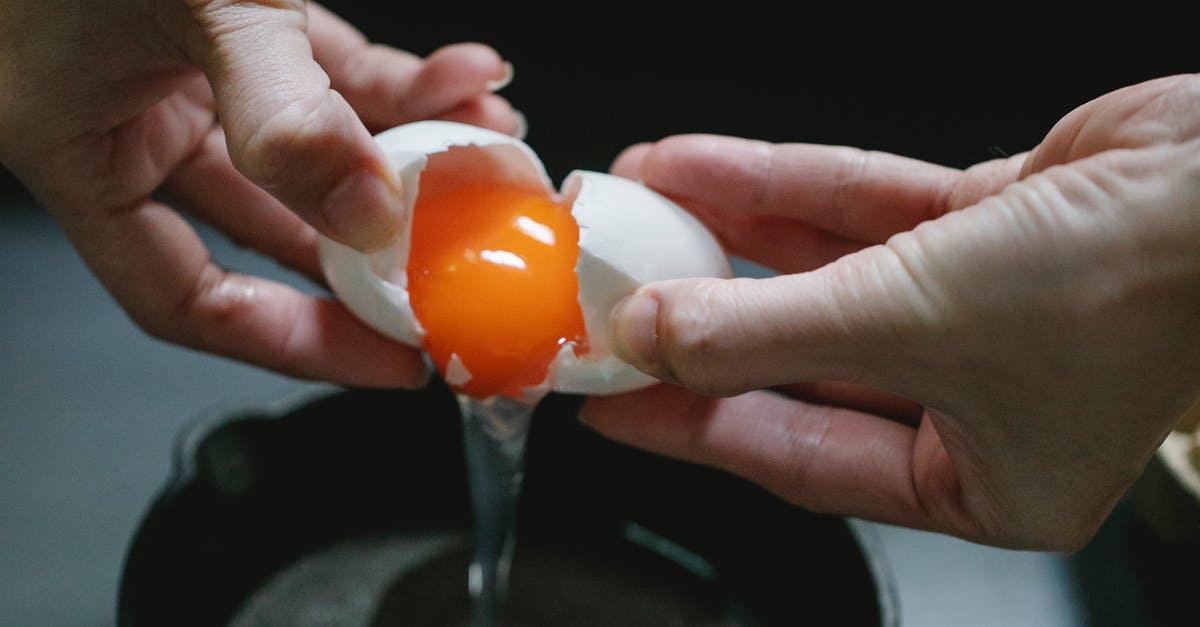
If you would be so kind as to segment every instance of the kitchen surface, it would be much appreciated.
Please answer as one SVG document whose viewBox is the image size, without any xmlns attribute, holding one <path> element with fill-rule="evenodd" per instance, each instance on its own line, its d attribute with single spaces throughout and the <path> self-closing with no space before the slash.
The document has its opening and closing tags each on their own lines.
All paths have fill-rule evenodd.
<svg viewBox="0 0 1200 627">
<path fill-rule="evenodd" d="M 903 35 L 888 38 L 862 62 L 842 58 L 844 48 L 863 45 L 850 37 L 836 41 L 814 20 L 780 40 L 781 28 L 757 35 L 735 21 L 727 26 L 741 37 L 716 38 L 711 31 L 681 26 L 671 33 L 676 43 L 640 53 L 637 44 L 664 36 L 650 26 L 617 31 L 608 22 L 532 35 L 532 29 L 504 30 L 488 20 L 462 20 L 437 31 L 371 20 L 363 4 L 344 3 L 347 16 L 374 38 L 424 52 L 451 41 L 482 39 L 505 53 L 517 67 L 514 83 L 503 92 L 529 118 L 529 141 L 557 183 L 571 168 L 604 169 L 622 146 L 672 133 L 706 131 L 773 140 L 845 144 L 894 152 L 958 167 L 1027 149 L 1073 106 L 1128 83 L 1186 69 L 1183 45 L 1163 36 L 1131 58 L 1121 48 L 1106 47 L 1091 58 L 1070 47 L 1048 51 L 1055 62 L 1040 64 L 1030 49 L 1053 31 L 1007 32 L 1004 40 L 969 36 L 943 42 L 940 50 L 917 54 Z M 83 265 L 60 229 L 12 180 L 0 184 L 0 364 L 0 627 L 102 627 L 114 624 L 117 590 L 127 549 L 147 509 L 169 476 L 173 443 L 198 418 L 264 404 L 298 392 L 328 389 L 150 339 L 134 326 Z M 1090 546 L 1073 556 L 991 548 L 923 532 L 852 520 L 881 567 L 881 581 L 895 592 L 900 626 L 1047 627 L 1155 625 L 1130 546 L 1130 507 L 1123 503 Z M 301 278 L 197 225 L 220 264 L 313 290 Z M 764 271 L 742 263 L 738 273 L 754 277 Z M 946 65 L 947 48 L 968 66 Z M 1026 52 L 1013 57 L 1000 50 L 1016 43 Z"/>
</svg>

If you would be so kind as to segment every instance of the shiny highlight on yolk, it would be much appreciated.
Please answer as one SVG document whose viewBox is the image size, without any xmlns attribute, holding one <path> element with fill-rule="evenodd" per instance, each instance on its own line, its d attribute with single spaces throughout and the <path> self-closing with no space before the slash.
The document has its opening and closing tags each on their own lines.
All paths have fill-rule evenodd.
<svg viewBox="0 0 1200 627">
<path fill-rule="evenodd" d="M 577 356 L 587 351 L 584 321 L 578 301 L 578 280 L 574 270 L 578 255 L 578 227 L 568 210 L 545 196 L 512 186 L 484 184 L 453 189 L 430 198 L 419 197 L 413 211 L 410 255 L 407 267 L 408 290 L 414 313 L 426 331 L 425 348 L 439 370 L 453 380 L 452 356 L 456 356 L 471 378 L 454 389 L 479 399 L 497 395 L 519 398 L 523 388 L 540 384 L 545 378 L 549 365 L 565 343 L 573 343 Z"/>
</svg>

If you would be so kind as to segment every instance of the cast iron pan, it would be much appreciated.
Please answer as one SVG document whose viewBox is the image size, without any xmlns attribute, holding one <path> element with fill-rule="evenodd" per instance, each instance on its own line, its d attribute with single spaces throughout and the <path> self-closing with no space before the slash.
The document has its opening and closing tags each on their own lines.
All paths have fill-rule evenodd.
<svg viewBox="0 0 1200 627">
<path fill-rule="evenodd" d="M 459 419 L 452 394 L 437 381 L 422 391 L 333 390 L 260 411 L 239 411 L 202 420 L 179 438 L 173 474 L 149 509 L 128 550 L 120 588 L 117 620 L 122 627 L 263 626 L 341 625 L 359 627 L 464 625 L 470 514 Z M 723 473 L 642 453 L 600 438 L 575 421 L 579 397 L 552 394 L 538 408 L 532 420 L 511 592 L 514 627 L 679 625 L 686 626 L 896 625 L 897 612 L 891 580 L 868 536 L 843 518 L 816 514 L 786 504 L 749 483 Z"/>
</svg>

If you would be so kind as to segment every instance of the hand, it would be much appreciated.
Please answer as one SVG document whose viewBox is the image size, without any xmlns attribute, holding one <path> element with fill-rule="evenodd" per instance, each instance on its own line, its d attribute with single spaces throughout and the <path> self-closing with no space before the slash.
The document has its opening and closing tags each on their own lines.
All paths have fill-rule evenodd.
<svg viewBox="0 0 1200 627">
<path fill-rule="evenodd" d="M 415 119 L 440 117 L 518 133 L 519 117 L 494 90 L 508 80 L 510 69 L 492 49 L 480 44 L 451 45 L 423 58 L 368 42 L 354 29 L 321 7 L 303 2 L 128 0 L 33 0 L 6 3 L 0 30 L 0 158 L 57 219 L 88 266 L 138 325 L 155 337 L 249 362 L 293 376 L 366 386 L 402 386 L 420 383 L 426 375 L 419 354 L 371 331 L 334 301 L 308 296 L 284 285 L 219 269 L 187 222 L 156 195 L 243 243 L 317 280 L 316 231 L 363 250 L 377 246 L 394 234 L 404 219 L 396 185 L 370 133 Z"/>
<path fill-rule="evenodd" d="M 723 239 L 730 252 L 772 267 L 783 274 L 766 279 L 684 280 L 647 285 L 621 305 L 611 318 L 610 337 L 618 353 L 642 369 L 674 384 L 618 397 L 588 399 L 581 418 L 606 436 L 659 453 L 732 471 L 808 508 L 952 534 L 968 540 L 1013 548 L 1075 550 L 1086 544 L 1178 419 L 1200 396 L 1200 75 L 1163 78 L 1116 91 L 1072 111 L 1030 152 L 959 171 L 893 155 L 814 145 L 765 143 L 715 136 L 682 136 L 630 148 L 615 161 L 613 171 L 643 181 L 689 207 Z"/>
</svg>

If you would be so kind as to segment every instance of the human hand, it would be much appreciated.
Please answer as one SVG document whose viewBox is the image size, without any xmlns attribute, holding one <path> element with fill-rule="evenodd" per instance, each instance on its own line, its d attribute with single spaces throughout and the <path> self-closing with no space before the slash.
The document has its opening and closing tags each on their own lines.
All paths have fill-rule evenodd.
<svg viewBox="0 0 1200 627">
<path fill-rule="evenodd" d="M 1086 544 L 1183 412 L 1200 399 L 1200 74 L 1159 79 L 1112 92 L 1069 113 L 1033 151 L 961 171 L 891 155 L 829 146 L 766 143 L 716 136 L 681 136 L 627 149 L 612 170 L 643 181 L 693 210 L 733 252 L 784 273 L 766 279 L 684 280 L 646 285 L 613 313 L 609 337 L 618 353 L 647 372 L 674 383 L 618 397 L 588 399 L 580 418 L 603 435 L 668 456 L 730 470 L 804 507 L 951 534 L 971 541 L 1015 548 L 1074 550 Z"/>
<path fill-rule="evenodd" d="M 316 231 L 363 250 L 378 246 L 395 233 L 404 220 L 396 183 L 370 133 L 416 119 L 440 117 L 519 134 L 520 117 L 494 90 L 508 80 L 510 69 L 492 48 L 479 44 L 448 45 L 425 58 L 367 42 L 361 34 L 322 7 L 301 1 L 274 2 L 38 0 L 6 3 L 0 29 L 0 158 L 59 222 L 85 262 L 134 321 L 149 334 L 179 344 L 239 359 L 290 375 L 362 386 L 406 386 L 420 383 L 427 376 L 419 354 L 371 331 L 334 300 L 309 296 L 280 283 L 221 270 L 176 207 L 216 227 L 235 240 L 319 281 Z M 156 197 L 159 191 L 172 199 L 171 207 Z"/>
</svg>

